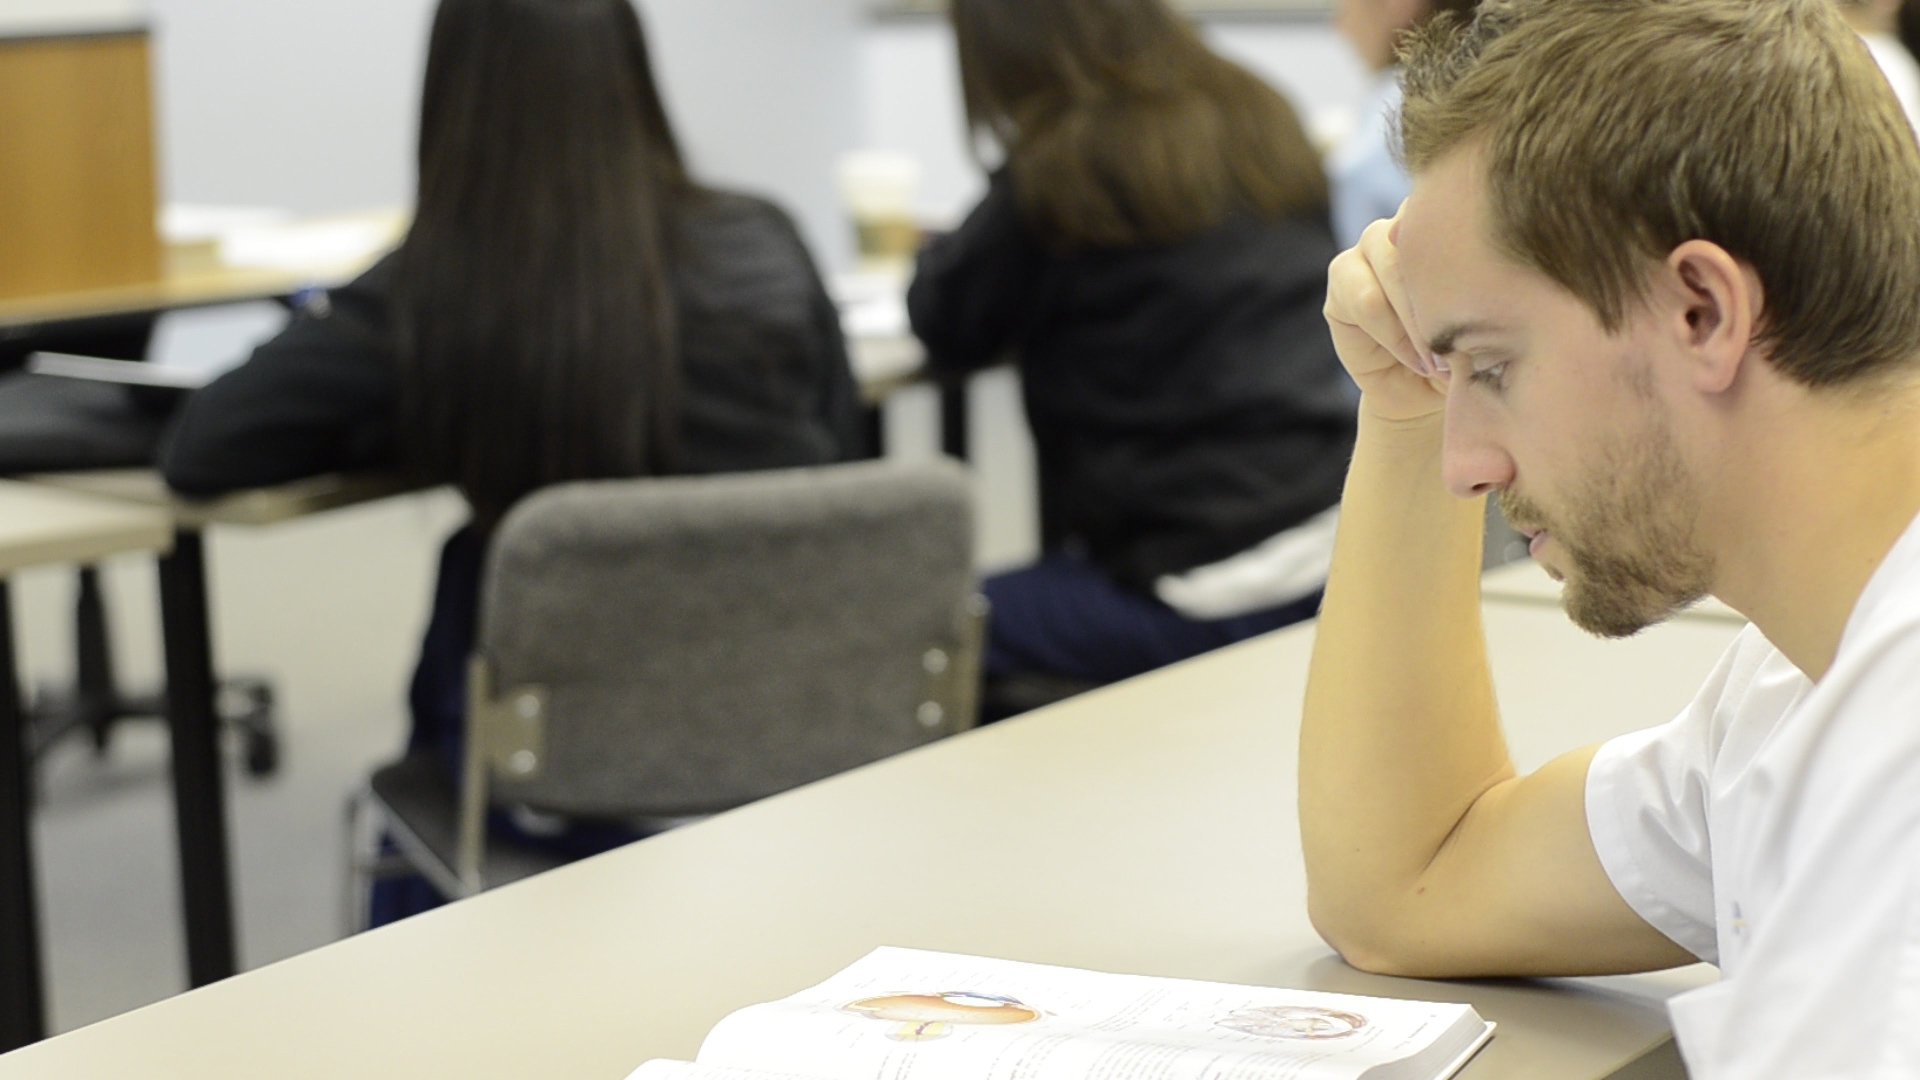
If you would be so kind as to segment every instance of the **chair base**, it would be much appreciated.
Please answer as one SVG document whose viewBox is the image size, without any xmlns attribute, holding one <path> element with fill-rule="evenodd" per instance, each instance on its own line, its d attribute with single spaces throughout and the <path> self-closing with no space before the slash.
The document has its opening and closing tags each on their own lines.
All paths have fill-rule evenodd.
<svg viewBox="0 0 1920 1080">
<path fill-rule="evenodd" d="M 97 567 L 87 566 L 78 570 L 75 609 L 75 676 L 71 686 L 39 691 L 28 711 L 29 751 L 37 760 L 64 738 L 84 732 L 90 737 L 96 756 L 106 753 L 114 725 L 125 719 L 163 719 L 166 713 L 164 692 L 130 696 L 117 688 L 108 633 L 105 601 Z M 222 723 L 239 734 L 243 741 L 245 766 L 249 775 L 259 779 L 277 772 L 281 746 L 274 724 L 274 691 L 264 678 L 236 678 L 221 682 L 217 710 Z"/>
<path fill-rule="evenodd" d="M 38 690 L 29 711 L 29 753 L 37 761 L 66 739 L 86 736 L 96 757 L 103 757 L 109 749 L 114 728 L 125 720 L 165 721 L 165 704 L 162 694 L 100 697 L 75 687 Z M 235 678 L 221 682 L 218 713 L 223 726 L 240 740 L 243 764 L 248 776 L 261 780 L 273 776 L 280 768 L 281 746 L 276 722 L 272 684 L 261 678 Z"/>
</svg>

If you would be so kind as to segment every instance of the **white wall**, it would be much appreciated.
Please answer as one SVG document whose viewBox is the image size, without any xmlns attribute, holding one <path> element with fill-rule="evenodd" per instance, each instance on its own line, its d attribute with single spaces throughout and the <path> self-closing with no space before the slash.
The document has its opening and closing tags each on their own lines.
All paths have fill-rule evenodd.
<svg viewBox="0 0 1920 1080">
<path fill-rule="evenodd" d="M 153 0 L 156 29 L 156 75 L 164 199 L 180 202 L 283 206 L 306 214 L 403 204 L 411 198 L 413 143 L 419 81 L 433 0 L 327 0 L 322 5 L 293 0 Z"/>
<path fill-rule="evenodd" d="M 925 166 L 919 209 L 932 221 L 958 218 L 981 192 L 983 181 L 968 152 L 952 35 L 944 18 L 900 18 L 876 22 L 866 34 L 862 61 L 867 106 L 865 137 L 869 147 L 907 152 Z M 1213 46 L 1263 76 L 1286 93 L 1313 129 L 1338 130 L 1367 90 L 1367 75 L 1325 19 L 1260 19 L 1244 18 L 1203 19 L 1203 29 Z"/>
<path fill-rule="evenodd" d="M 834 160 L 859 143 L 862 134 L 859 56 L 865 21 L 861 0 L 640 0 L 652 34 L 653 51 L 668 104 L 699 176 L 773 196 L 798 217 L 819 259 L 841 268 L 851 261 L 852 237 L 835 188 Z"/>
<path fill-rule="evenodd" d="M 1206 37 L 1215 48 L 1265 77 L 1289 97 L 1311 129 L 1342 125 L 1367 94 L 1371 77 L 1327 19 L 1276 19 L 1224 18 L 1205 22 Z"/>
<path fill-rule="evenodd" d="M 157 88 L 165 197 L 171 201 L 285 206 L 309 214 L 403 203 L 411 197 L 418 94 L 434 0 L 330 0 L 318 6 L 302 0 L 155 0 Z M 857 59 L 863 24 L 856 0 L 641 0 L 661 81 L 696 167 L 711 180 L 772 194 L 797 214 L 823 256 L 839 261 L 851 247 L 834 197 L 831 162 L 860 139 L 860 87 Z M 77 0 L 0 0 L 4 2 L 66 3 Z"/>
<path fill-rule="evenodd" d="M 0 0 L 0 15 L 30 9 L 67 11 L 151 8 L 156 28 L 156 68 L 164 195 L 171 201 L 280 205 L 308 214 L 389 205 L 410 199 L 418 91 L 433 0 L 177 0 Z M 851 241 L 834 185 L 833 161 L 842 151 L 863 145 L 908 151 L 926 167 L 920 209 L 935 218 L 959 215 L 978 195 L 981 179 L 966 149 L 950 31 L 939 17 L 866 20 L 860 0 L 641 0 L 665 93 L 697 169 L 713 180 L 770 194 L 795 212 L 823 260 L 844 267 Z M 1279 85 L 1311 120 L 1338 116 L 1364 93 L 1364 76 L 1339 39 L 1322 19 L 1207 19 L 1209 40 Z"/>
</svg>

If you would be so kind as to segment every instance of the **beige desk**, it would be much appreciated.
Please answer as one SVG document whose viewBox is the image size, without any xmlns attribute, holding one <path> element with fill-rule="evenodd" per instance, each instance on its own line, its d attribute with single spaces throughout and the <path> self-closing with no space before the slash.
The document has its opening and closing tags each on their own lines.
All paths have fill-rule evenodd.
<svg viewBox="0 0 1920 1080">
<path fill-rule="evenodd" d="M 925 352 L 911 331 L 904 298 L 911 278 L 910 266 L 891 270 L 876 270 L 836 275 L 828 281 L 828 290 L 835 300 L 850 353 L 851 364 L 861 388 L 862 400 L 869 406 L 879 405 L 895 392 L 925 379 Z"/>
<path fill-rule="evenodd" d="M 297 244 L 301 235 L 335 227 L 384 239 L 371 252 L 348 256 L 322 253 L 278 267 L 228 265 L 212 243 L 169 245 L 163 252 L 163 271 L 157 280 L 126 286 L 0 300 L 0 339 L 12 332 L 32 333 L 35 328 L 100 318 L 159 314 L 183 309 L 289 297 L 307 288 L 336 286 L 351 280 L 403 239 L 410 215 L 402 208 L 294 222 L 279 227 Z M 906 325 L 903 297 L 906 281 L 851 275 L 835 281 L 844 298 L 841 309 L 852 368 L 865 406 L 876 408 L 902 389 L 925 381 L 925 355 Z M 965 457 L 965 385 L 941 389 L 941 407 L 947 448 Z M 872 418 L 874 446 L 884 445 L 877 414 Z"/>
<path fill-rule="evenodd" d="M 155 280 L 127 286 L 0 300 L 0 331 L 93 318 L 158 313 L 182 309 L 287 297 L 310 287 L 330 287 L 351 280 L 403 239 L 410 214 L 398 208 L 292 222 L 279 227 L 298 245 L 301 235 L 335 227 L 384 237 L 372 253 L 344 256 L 316 248 L 317 255 L 277 267 L 229 265 L 212 244 L 171 244 L 163 252 L 163 273 Z M 894 304 L 905 288 L 904 280 L 881 285 L 851 276 L 836 283 L 861 290 L 861 304 L 843 306 L 852 364 L 866 403 L 875 405 L 903 387 L 921 381 L 924 358 L 918 342 L 905 327 L 904 318 L 872 320 L 873 307 Z"/>
<path fill-rule="evenodd" d="M 1522 559 L 1490 571 L 1482 577 L 1482 595 L 1484 600 L 1541 605 L 1560 610 L 1562 585 L 1556 581 L 1537 563 L 1529 559 Z M 1744 626 L 1749 620 L 1716 599 L 1709 598 L 1677 615 L 1678 619 L 1690 620 L 1701 619 Z"/>
<path fill-rule="evenodd" d="M 170 523 L 163 513 L 76 493 L 57 491 L 35 484 L 0 480 L 0 575 L 48 563 L 82 563 L 125 552 L 166 551 L 170 538 Z"/>
<path fill-rule="evenodd" d="M 57 1038 L 0 1060 L 0 1078 L 144 1077 L 618 1077 L 651 1056 L 691 1056 L 707 1028 L 729 1010 L 816 982 L 882 942 L 1121 971 L 1473 1001 L 1502 1030 L 1464 1075 L 1469 1080 L 1679 1076 L 1661 1001 L 1706 977 L 1701 969 L 1644 978 L 1528 983 L 1425 983 L 1363 976 L 1335 960 L 1306 924 L 1295 806 L 1295 741 L 1311 628 L 1297 628 L 858 771 Z M 1547 609 L 1512 605 L 1489 613 L 1515 752 L 1530 766 L 1564 749 L 1673 714 L 1734 631 L 1730 625 L 1688 621 L 1619 644 L 1592 641 Z"/>
<path fill-rule="evenodd" d="M 153 510 L 0 480 L 0 1051 L 40 1038 L 44 1031 L 44 1008 L 30 822 L 30 771 L 25 752 L 24 718 L 13 645 L 8 576 L 21 569 L 51 563 L 89 562 L 120 553 L 165 550 L 172 539 L 167 516 Z"/>
<path fill-rule="evenodd" d="M 164 249 L 162 273 L 156 280 L 127 286 L 0 300 L 0 330 L 101 317 L 152 313 L 289 296 L 307 287 L 336 285 L 351 279 L 372 263 L 368 256 L 320 257 L 300 266 L 229 266 L 206 244 L 173 244 Z M 338 225 L 384 231 L 396 244 L 405 231 L 406 215 L 400 211 L 376 211 L 301 222 L 292 228 L 310 228 Z"/>
<path fill-rule="evenodd" d="M 155 470 L 129 469 L 39 474 L 25 478 L 37 487 L 48 487 L 159 509 L 176 525 L 199 528 L 215 525 L 263 526 L 275 524 L 334 509 L 347 507 L 415 490 L 413 486 L 393 476 L 378 474 L 326 475 L 208 500 L 187 500 L 172 493 Z"/>
</svg>

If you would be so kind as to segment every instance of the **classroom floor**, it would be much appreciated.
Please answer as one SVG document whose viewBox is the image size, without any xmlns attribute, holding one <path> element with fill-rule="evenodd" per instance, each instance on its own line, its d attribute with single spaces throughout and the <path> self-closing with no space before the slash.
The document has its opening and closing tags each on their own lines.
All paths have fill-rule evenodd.
<svg viewBox="0 0 1920 1080">
<path fill-rule="evenodd" d="M 343 802 L 374 765 L 397 754 L 405 731 L 404 689 L 424 619 L 438 543 L 464 515 L 457 497 L 439 492 L 381 502 L 264 530 L 218 529 L 208 536 L 216 661 L 224 673 L 268 676 L 276 686 L 283 768 L 266 781 L 246 777 L 231 754 L 230 809 L 242 967 L 256 968 L 335 940 L 343 933 Z M 166 997 L 184 988 L 184 961 L 164 730 L 157 723 L 133 722 L 118 728 L 108 754 L 98 759 L 81 739 L 62 744 L 43 762 L 36 834 L 51 1026 L 63 1032 Z M 974 438 L 983 499 L 977 551 L 983 567 L 1006 566 L 1027 557 L 1033 546 L 1030 465 L 1012 380 L 1003 372 L 988 375 L 976 389 Z M 72 573 L 47 569 L 18 577 L 14 593 L 22 666 L 29 685 L 57 682 L 71 672 Z M 121 684 L 131 688 L 152 688 L 160 673 L 156 580 L 149 560 L 134 558 L 108 563 L 104 573 Z M 934 452 L 932 395 L 910 390 L 888 410 L 889 441 L 906 457 Z"/>
</svg>

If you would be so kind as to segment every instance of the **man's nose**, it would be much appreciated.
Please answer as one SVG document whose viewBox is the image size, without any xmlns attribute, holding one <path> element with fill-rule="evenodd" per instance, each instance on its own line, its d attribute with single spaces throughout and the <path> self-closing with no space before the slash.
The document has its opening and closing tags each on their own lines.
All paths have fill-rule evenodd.
<svg viewBox="0 0 1920 1080">
<path fill-rule="evenodd" d="M 1514 468 L 1512 460 L 1494 437 L 1494 426 L 1479 403 L 1471 400 L 1473 395 L 1463 379 L 1455 379 L 1447 395 L 1442 467 L 1443 481 L 1453 494 L 1461 498 L 1471 498 L 1490 494 L 1506 487 L 1513 480 Z"/>
</svg>

